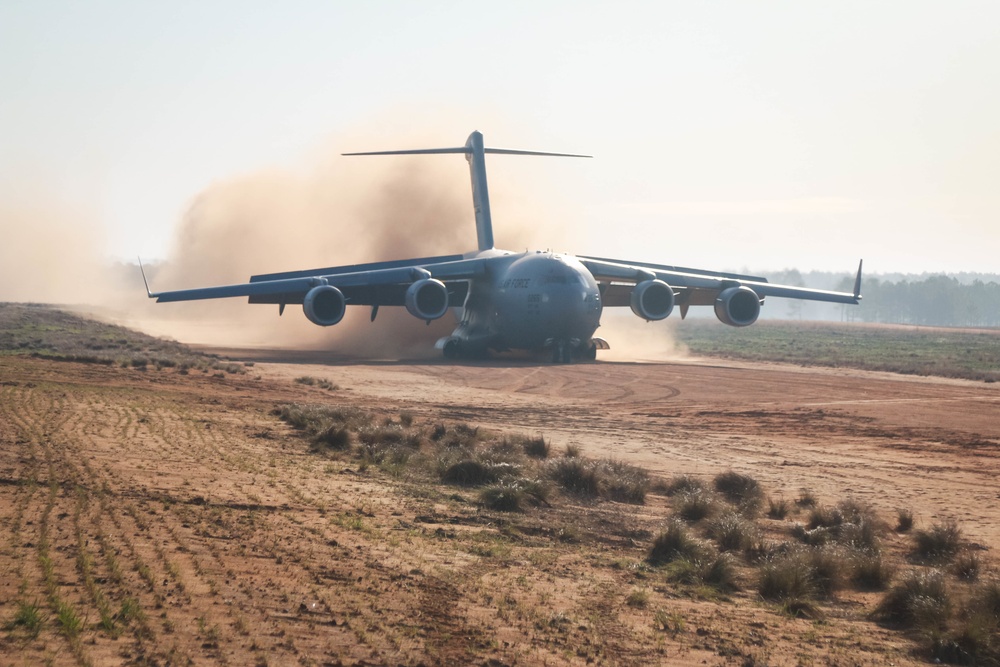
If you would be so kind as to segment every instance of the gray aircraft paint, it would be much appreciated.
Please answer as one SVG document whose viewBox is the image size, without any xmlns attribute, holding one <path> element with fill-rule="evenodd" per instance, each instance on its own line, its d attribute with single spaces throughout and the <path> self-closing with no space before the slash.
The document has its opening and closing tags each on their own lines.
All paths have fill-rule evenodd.
<svg viewBox="0 0 1000 667">
<path fill-rule="evenodd" d="M 607 342 L 594 337 L 604 307 L 630 306 L 637 316 L 653 321 L 669 316 L 677 304 L 683 317 L 690 306 L 713 306 L 720 320 L 735 327 L 754 324 L 766 296 L 855 304 L 861 300 L 861 264 L 858 270 L 853 294 L 770 284 L 766 278 L 647 263 L 542 252 L 513 253 L 494 248 L 485 161 L 485 154 L 590 157 L 578 155 L 485 147 L 481 133 L 473 132 L 462 147 L 351 153 L 345 155 L 465 154 L 469 164 L 479 249 L 465 255 L 410 259 L 252 276 L 245 284 L 152 293 L 146 286 L 148 296 L 162 302 L 246 296 L 251 303 L 276 303 L 282 313 L 287 304 L 302 304 L 307 318 L 323 327 L 339 322 L 347 305 L 371 306 L 373 320 L 379 306 L 404 306 L 416 317 L 429 320 L 442 316 L 444 304 L 457 309 L 461 320 L 453 333 L 437 343 L 448 357 L 483 355 L 489 351 L 549 349 L 555 362 L 595 358 L 598 349 L 607 349 Z"/>
</svg>

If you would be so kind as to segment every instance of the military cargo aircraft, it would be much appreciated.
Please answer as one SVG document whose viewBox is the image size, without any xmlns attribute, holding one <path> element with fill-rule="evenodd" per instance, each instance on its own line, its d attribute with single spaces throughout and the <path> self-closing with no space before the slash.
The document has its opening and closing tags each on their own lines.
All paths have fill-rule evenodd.
<svg viewBox="0 0 1000 667">
<path fill-rule="evenodd" d="M 817 290 L 768 283 L 766 278 L 623 260 L 545 252 L 511 252 L 495 248 L 485 165 L 485 154 L 585 157 L 576 155 L 484 147 L 483 136 L 476 130 L 462 147 L 351 153 L 346 155 L 464 154 L 470 166 L 478 249 L 467 254 L 409 259 L 257 275 L 244 284 L 152 293 L 146 283 L 147 296 L 163 302 L 249 296 L 249 303 L 277 304 L 281 315 L 288 304 L 301 304 L 306 317 L 317 326 L 333 326 L 341 321 L 348 306 L 369 306 L 373 322 L 380 306 L 403 306 L 414 317 L 431 323 L 454 309 L 459 323 L 453 333 L 436 343 L 446 358 L 477 358 L 495 351 L 522 350 L 547 352 L 556 363 L 595 359 L 599 349 L 610 349 L 607 342 L 595 336 L 604 307 L 630 307 L 635 315 L 648 321 L 665 320 L 677 307 L 683 320 L 691 306 L 711 306 L 719 320 L 735 328 L 753 325 L 767 296 L 855 304 L 861 300 L 861 264 L 852 293 Z"/>
</svg>

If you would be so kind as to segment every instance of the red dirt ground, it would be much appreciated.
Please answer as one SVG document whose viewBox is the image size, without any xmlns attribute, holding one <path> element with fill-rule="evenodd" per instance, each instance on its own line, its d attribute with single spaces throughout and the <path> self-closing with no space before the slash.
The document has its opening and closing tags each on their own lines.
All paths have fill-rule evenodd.
<svg viewBox="0 0 1000 667">
<path fill-rule="evenodd" d="M 919 527 L 944 518 L 958 519 L 968 540 L 992 551 L 1000 546 L 997 458 L 1000 451 L 1000 385 L 850 371 L 706 362 L 571 365 L 325 362 L 319 353 L 224 351 L 254 365 L 247 376 L 136 370 L 0 356 L 0 621 L 7 623 L 24 600 L 37 602 L 45 618 L 37 638 L 12 625 L 0 637 L 1 664 L 669 664 L 922 664 L 914 639 L 866 620 L 879 595 L 845 591 L 827 604 L 824 622 L 790 618 L 758 599 L 752 585 L 720 598 L 676 587 L 642 564 L 652 532 L 667 516 L 666 499 L 653 495 L 645 506 L 560 501 L 512 519 L 481 511 L 467 493 L 439 485 L 420 485 L 360 467 L 354 460 L 317 457 L 302 438 L 269 412 L 283 402 L 319 402 L 360 406 L 388 417 L 409 411 L 417 422 L 455 421 L 545 436 L 557 451 L 572 444 L 588 456 L 622 459 L 665 477 L 688 472 L 707 478 L 728 469 L 756 477 L 770 493 L 794 499 L 804 487 L 830 503 L 849 497 L 868 502 L 891 521 L 897 508 L 913 509 Z M 81 630 L 67 633 L 56 619 L 61 604 L 83 619 Z M 340 389 L 328 391 L 291 382 L 300 375 L 329 379 Z M 901 554 L 908 538 L 889 534 L 889 548 Z M 626 603 L 635 590 L 648 596 L 642 605 Z M 125 613 L 127 600 L 134 600 L 140 611 Z"/>
</svg>

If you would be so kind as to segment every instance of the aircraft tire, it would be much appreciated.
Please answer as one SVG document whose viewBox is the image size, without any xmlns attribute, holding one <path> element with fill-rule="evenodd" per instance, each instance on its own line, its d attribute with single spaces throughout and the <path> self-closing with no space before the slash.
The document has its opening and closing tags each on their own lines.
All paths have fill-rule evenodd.
<svg viewBox="0 0 1000 667">
<path fill-rule="evenodd" d="M 571 348 L 564 342 L 558 342 L 553 347 L 553 353 L 552 362 L 558 364 L 570 363 L 572 360 Z"/>
<path fill-rule="evenodd" d="M 443 354 L 446 359 L 451 360 L 458 360 L 462 355 L 462 346 L 459 340 L 452 339 L 446 342 L 443 349 Z"/>
</svg>

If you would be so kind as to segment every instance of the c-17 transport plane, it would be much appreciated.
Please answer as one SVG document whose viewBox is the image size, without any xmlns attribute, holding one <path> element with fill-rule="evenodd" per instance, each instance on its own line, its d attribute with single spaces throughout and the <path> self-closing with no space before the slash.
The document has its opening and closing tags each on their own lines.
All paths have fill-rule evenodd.
<svg viewBox="0 0 1000 667">
<path fill-rule="evenodd" d="M 340 323 L 348 306 L 370 306 L 372 322 L 381 306 L 404 306 L 411 315 L 430 324 L 454 308 L 459 322 L 453 333 L 436 344 L 449 359 L 482 357 L 493 351 L 521 350 L 549 352 L 556 363 L 595 359 L 598 349 L 610 349 L 604 340 L 595 336 L 605 307 L 630 307 L 634 314 L 648 321 L 664 320 L 677 307 L 683 320 L 691 306 L 712 306 L 719 321 L 734 327 L 753 325 L 767 296 L 852 304 L 860 303 L 861 269 L 860 263 L 852 294 L 767 283 L 766 278 L 623 260 L 543 252 L 511 252 L 495 248 L 485 166 L 485 154 L 585 157 L 589 156 L 484 147 L 482 133 L 474 131 L 463 147 L 352 153 L 348 155 L 464 154 L 470 166 L 478 249 L 467 254 L 419 258 L 257 275 L 244 284 L 151 293 L 146 284 L 147 296 L 165 302 L 249 296 L 249 303 L 278 304 L 280 315 L 287 304 L 301 304 L 308 320 L 322 327 Z"/>
</svg>

